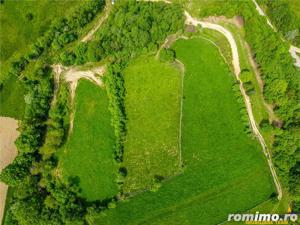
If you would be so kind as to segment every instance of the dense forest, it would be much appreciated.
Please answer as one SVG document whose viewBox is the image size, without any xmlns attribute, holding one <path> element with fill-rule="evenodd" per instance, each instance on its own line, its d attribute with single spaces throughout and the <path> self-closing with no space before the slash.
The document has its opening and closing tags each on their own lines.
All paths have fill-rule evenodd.
<svg viewBox="0 0 300 225">
<path fill-rule="evenodd" d="M 25 100 L 26 104 L 25 114 L 20 126 L 20 135 L 16 142 L 19 153 L 14 162 L 4 169 L 0 175 L 2 181 L 13 187 L 13 196 L 10 202 L 6 218 L 6 222 L 10 224 L 38 224 L 42 225 L 57 224 L 85 224 L 93 214 L 107 208 L 115 207 L 115 203 L 122 194 L 122 189 L 118 196 L 100 201 L 89 202 L 79 196 L 80 190 L 75 178 L 71 177 L 67 180 L 63 179 L 56 175 L 57 158 L 56 153 L 65 142 L 68 130 L 69 122 L 68 116 L 70 108 L 69 97 L 69 90 L 66 84 L 62 83 L 57 92 L 56 98 L 53 102 L 54 82 L 51 64 L 60 62 L 66 65 L 83 64 L 87 62 L 95 62 L 107 58 L 109 62 L 109 71 L 105 81 L 109 98 L 116 138 L 115 155 L 116 162 L 122 162 L 123 140 L 126 130 L 126 116 L 124 106 L 123 70 L 132 58 L 141 52 L 156 51 L 168 34 L 174 33 L 183 28 L 183 15 L 181 7 L 177 5 L 167 5 L 163 3 L 125 2 L 115 5 L 108 19 L 98 33 L 94 41 L 75 44 L 73 49 L 64 50 L 66 44 L 77 41 L 80 33 L 79 29 L 83 27 L 93 19 L 97 13 L 103 9 L 104 1 L 89 1 L 72 14 L 61 20 L 53 21 L 49 30 L 33 44 L 29 52 L 12 63 L 9 73 L 5 76 L 15 76 L 22 77 L 26 90 Z M 120 168 L 120 176 L 124 175 L 123 168 Z M 59 57 L 51 57 L 60 51 Z"/>
<path fill-rule="evenodd" d="M 276 28 L 281 34 L 283 37 L 292 43 L 297 46 L 300 46 L 300 18 L 294 13 L 289 4 L 286 0 L 276 1 L 266 0 L 262 0 L 258 3 L 265 5 L 267 9 L 266 13 L 269 17 Z"/>
<path fill-rule="evenodd" d="M 289 44 L 282 39 L 280 34 L 273 31 L 271 27 L 267 24 L 266 18 L 259 16 L 255 9 L 254 4 L 250 1 L 229 1 L 231 2 L 221 3 L 212 8 L 202 11 L 200 16 L 217 15 L 225 15 L 230 18 L 236 15 L 242 16 L 244 20 L 244 24 L 246 41 L 250 44 L 252 50 L 256 61 L 258 63 L 262 78 L 264 82 L 264 97 L 273 107 L 276 114 L 280 119 L 280 121 L 270 121 L 274 135 L 274 142 L 272 148 L 272 157 L 276 168 L 284 187 L 288 189 L 293 199 L 293 208 L 296 212 L 300 210 L 300 185 L 299 181 L 300 175 L 300 142 L 299 137 L 300 115 L 300 71 L 294 67 L 292 58 L 289 54 Z M 278 1 L 269 1 L 273 3 Z"/>
</svg>

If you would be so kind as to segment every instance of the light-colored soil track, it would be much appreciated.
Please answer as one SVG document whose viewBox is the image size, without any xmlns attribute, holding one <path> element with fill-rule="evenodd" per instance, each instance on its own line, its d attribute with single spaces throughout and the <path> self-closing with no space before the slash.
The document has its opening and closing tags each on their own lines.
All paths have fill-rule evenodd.
<svg viewBox="0 0 300 225">
<path fill-rule="evenodd" d="M 17 154 L 17 149 L 14 143 L 19 134 L 18 130 L 17 132 L 18 123 L 16 119 L 5 117 L 0 117 L 0 171 L 8 165 L 13 161 Z M 6 197 L 8 187 L 0 181 L 0 224 L 2 224 L 3 215 L 5 207 Z"/>
<path fill-rule="evenodd" d="M 234 73 L 236 77 L 240 84 L 240 90 L 245 102 L 250 124 L 254 134 L 257 138 L 261 145 L 269 166 L 278 195 L 279 201 L 282 197 L 282 189 L 278 178 L 273 164 L 271 159 L 271 155 L 269 149 L 268 149 L 263 137 L 260 132 L 256 124 L 253 113 L 252 108 L 251 102 L 249 96 L 247 95 L 239 76 L 241 71 L 240 67 L 239 56 L 237 45 L 235 40 L 232 34 L 227 29 L 220 25 L 208 22 L 198 20 L 198 19 L 193 18 L 187 11 L 183 11 L 186 18 L 185 24 L 190 25 L 196 26 L 200 25 L 201 27 L 215 30 L 221 33 L 225 36 L 229 43 L 231 48 L 232 54 L 232 64 L 234 69 Z M 171 4 L 171 2 L 167 0 L 161 0 L 168 4 Z M 160 0 L 143 0 L 146 1 L 151 1 L 156 2 Z M 255 0 L 252 1 L 258 6 Z"/>
<path fill-rule="evenodd" d="M 93 37 L 95 32 L 99 29 L 102 24 L 107 18 L 108 17 L 111 6 L 107 3 L 106 4 L 106 5 L 104 9 L 104 15 L 100 17 L 98 21 L 94 27 L 81 39 L 81 42 L 85 42 L 90 41 Z"/>
<path fill-rule="evenodd" d="M 240 84 L 240 90 L 244 99 L 251 127 L 255 135 L 259 141 L 263 149 L 263 151 L 267 159 L 268 163 L 277 191 L 278 195 L 278 199 L 282 199 L 282 191 L 281 186 L 274 167 L 271 159 L 271 155 L 268 149 L 263 137 L 260 132 L 256 124 L 253 113 L 251 102 L 249 97 L 243 87 L 242 81 L 241 81 L 239 76 L 241 71 L 240 67 L 238 50 L 236 42 L 231 32 L 226 29 L 220 25 L 201 21 L 194 19 L 186 10 L 185 12 L 186 20 L 186 24 L 190 24 L 195 26 L 199 25 L 205 28 L 216 30 L 223 34 L 226 38 L 231 46 L 232 56 L 232 64 L 234 69 L 234 73 L 236 77 Z"/>
<path fill-rule="evenodd" d="M 74 101 L 76 89 L 79 79 L 87 79 L 99 86 L 103 86 L 103 83 L 101 79 L 96 76 L 102 76 L 105 72 L 106 70 L 104 66 L 101 66 L 97 67 L 87 70 L 80 70 L 79 67 L 65 67 L 59 64 L 57 64 L 52 66 L 53 70 L 54 74 L 55 73 L 54 77 L 56 77 L 56 83 L 59 84 L 59 80 L 61 76 L 62 76 L 65 81 L 69 83 L 70 87 L 71 96 L 71 105 L 73 109 L 70 113 L 70 118 L 69 135 L 71 134 L 73 130 L 74 114 Z M 56 90 L 54 94 L 54 100 L 56 97 Z"/>
</svg>

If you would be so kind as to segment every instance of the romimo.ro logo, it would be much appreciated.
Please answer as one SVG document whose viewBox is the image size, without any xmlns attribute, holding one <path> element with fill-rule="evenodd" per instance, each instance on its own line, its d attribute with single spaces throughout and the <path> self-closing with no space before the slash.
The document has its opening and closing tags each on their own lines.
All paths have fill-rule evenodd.
<svg viewBox="0 0 300 225">
<path fill-rule="evenodd" d="M 264 221 L 264 224 L 288 224 L 289 220 L 290 222 L 294 222 L 298 221 L 298 215 L 296 214 L 286 214 L 282 215 L 276 214 L 261 214 L 258 212 L 254 213 L 256 214 L 229 214 L 228 217 L 228 221 L 234 221 L 238 222 L 242 221 L 247 223 L 248 224 L 262 224 Z"/>
</svg>

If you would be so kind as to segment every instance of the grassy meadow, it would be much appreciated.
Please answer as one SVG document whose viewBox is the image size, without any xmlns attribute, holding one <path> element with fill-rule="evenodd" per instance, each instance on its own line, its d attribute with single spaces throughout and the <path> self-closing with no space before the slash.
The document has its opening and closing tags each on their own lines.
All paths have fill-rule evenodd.
<svg viewBox="0 0 300 225">
<path fill-rule="evenodd" d="M 145 192 L 134 197 L 127 201 L 120 202 L 117 207 L 99 215 L 96 219 L 97 224 L 109 224 L 113 225 L 120 224 L 205 224 L 217 224 L 226 220 L 228 213 L 243 212 L 269 199 L 274 190 L 273 182 L 265 159 L 257 141 L 245 134 L 240 112 L 240 106 L 232 90 L 232 85 L 234 81 L 234 77 L 229 71 L 228 67 L 214 45 L 204 39 L 178 40 L 173 47 L 175 49 L 177 58 L 185 65 L 183 100 L 182 154 L 184 167 L 184 173 L 166 181 L 156 193 Z"/>
<path fill-rule="evenodd" d="M 123 188 L 124 192 L 131 192 L 150 187 L 153 182 L 154 176 L 169 177 L 179 172 L 180 168 L 180 142 L 179 138 L 180 122 L 181 86 L 182 81 L 180 72 L 173 66 L 167 63 L 163 63 L 153 57 L 142 56 L 130 64 L 130 65 L 125 71 L 125 83 L 126 93 L 125 102 L 126 112 L 128 120 L 127 125 L 127 136 L 124 145 L 124 167 L 126 167 L 128 173 Z"/>
<path fill-rule="evenodd" d="M 114 132 L 111 123 L 111 116 L 108 107 L 108 98 L 105 90 L 86 80 L 81 80 L 76 90 L 75 103 L 75 114 L 73 131 L 62 151 L 60 158 L 59 167 L 62 172 L 63 177 L 79 177 L 79 185 L 82 190 L 82 196 L 91 201 L 103 199 L 114 196 L 118 191 L 116 183 L 115 183 L 117 168 L 113 158 L 114 138 Z"/>
<path fill-rule="evenodd" d="M 12 117 L 13 118 L 21 120 L 23 117 L 25 107 L 24 94 L 25 91 L 23 86 L 21 82 L 15 77 L 9 77 L 4 83 L 2 89 L 0 89 L 0 116 Z"/>
<path fill-rule="evenodd" d="M 82 1 L 76 0 L 59 1 L 43 0 L 22 1 L 4 0 L 4 3 L 0 4 L 0 22 L 1 26 L 0 39 L 0 60 L 1 64 L 11 57 L 15 53 L 21 54 L 24 50 L 42 34 L 47 30 L 53 19 L 64 16 L 69 11 L 76 7 Z"/>
<path fill-rule="evenodd" d="M 67 12 L 73 9 L 82 2 L 78 0 L 59 1 L 43 0 L 18 1 L 10 0 L 5 0 L 0 5 L 0 25 L 1 23 L 0 32 L 0 79 L 4 80 L 3 87 L 0 91 L 0 116 L 6 116 L 18 119 L 22 119 L 24 112 L 25 103 L 24 100 L 24 93 L 25 91 L 21 83 L 14 77 L 8 77 L 6 76 L 9 65 L 10 59 L 13 59 L 15 54 L 22 55 L 35 40 L 47 30 L 53 19 L 65 16 Z"/>
</svg>

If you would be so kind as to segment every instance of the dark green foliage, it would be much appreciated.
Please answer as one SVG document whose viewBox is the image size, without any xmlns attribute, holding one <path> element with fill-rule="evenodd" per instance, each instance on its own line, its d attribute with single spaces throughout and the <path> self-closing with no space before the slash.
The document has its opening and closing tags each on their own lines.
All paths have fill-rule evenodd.
<svg viewBox="0 0 300 225">
<path fill-rule="evenodd" d="M 99 40 L 104 50 L 106 55 L 115 54 L 118 52 L 122 52 L 127 56 L 131 56 L 136 55 L 136 53 L 142 50 L 147 51 L 153 51 L 158 47 L 168 34 L 174 33 L 183 28 L 184 19 L 182 10 L 180 6 L 175 4 L 166 4 L 161 2 L 157 3 L 128 1 L 122 2 L 121 1 L 113 10 L 104 26 L 99 30 L 98 35 Z"/>
<path fill-rule="evenodd" d="M 113 64 L 108 68 L 108 72 L 105 78 L 106 89 L 108 94 L 109 100 L 109 108 L 111 112 L 112 116 L 112 123 L 114 127 L 116 140 L 115 153 L 115 158 L 117 162 L 121 162 L 123 153 L 123 143 L 125 138 L 126 128 L 126 120 L 124 100 L 125 96 L 124 81 L 123 76 L 121 73 L 121 67 L 117 64 Z"/>
<path fill-rule="evenodd" d="M 233 84 L 232 89 L 239 105 L 240 109 L 241 118 L 244 125 L 244 132 L 250 135 L 252 132 L 250 126 L 248 115 L 246 107 L 244 103 L 244 101 L 243 97 L 240 92 L 240 84 L 237 82 Z"/>
<path fill-rule="evenodd" d="M 48 66 L 38 66 L 32 73 L 25 76 L 25 84 L 27 91 L 25 98 L 26 105 L 25 109 L 24 118 L 20 125 L 20 129 L 21 133 L 16 142 L 16 144 L 20 153 L 33 153 L 42 145 L 43 141 L 43 135 L 45 132 L 46 127 L 45 122 L 47 119 L 50 106 L 50 101 L 52 97 L 53 86 L 52 82 L 51 71 Z"/>
<path fill-rule="evenodd" d="M 27 13 L 26 15 L 26 19 L 29 21 L 33 20 L 34 17 L 32 13 Z"/>
<path fill-rule="evenodd" d="M 297 15 L 294 14 L 290 7 L 290 6 L 286 0 L 277 1 L 269 0 L 265 0 L 263 1 L 267 7 L 267 14 L 278 31 L 288 40 L 297 45 L 300 45 L 300 33 L 299 35 L 300 27 L 300 18 L 297 18 Z"/>
<path fill-rule="evenodd" d="M 299 149 L 299 141 L 293 133 L 285 130 L 278 132 L 280 133 L 276 135 L 274 144 L 273 145 L 273 158 L 276 166 L 282 178 L 284 179 L 285 183 L 288 183 L 290 178 L 286 175 L 290 173 L 292 168 L 296 169 L 295 168 L 297 161 L 297 157 L 299 157 L 299 152 L 296 151 Z"/>
<path fill-rule="evenodd" d="M 68 66 L 75 64 L 76 57 L 74 53 L 67 51 L 63 52 L 60 55 L 60 59 L 63 65 Z"/>
<path fill-rule="evenodd" d="M 160 52 L 160 60 L 164 62 L 173 62 L 175 59 L 175 54 L 174 50 L 170 49 L 163 48 Z"/>
<path fill-rule="evenodd" d="M 255 9 L 254 4 L 250 1 L 228 1 L 219 3 L 218 7 L 208 9 L 205 13 L 202 10 L 202 15 L 214 14 L 221 15 L 232 16 L 232 10 L 235 11 L 233 15 L 242 15 L 244 19 L 244 24 L 246 39 L 250 45 L 255 57 L 256 61 L 260 67 L 261 74 L 264 81 L 264 98 L 275 106 L 274 110 L 283 125 L 280 129 L 276 128 L 275 140 L 273 146 L 273 160 L 281 179 L 293 195 L 294 204 L 299 205 L 300 200 L 295 194 L 299 188 L 299 183 L 294 181 L 299 178 L 299 174 L 300 150 L 299 138 L 297 138 L 297 129 L 300 125 L 300 71 L 294 67 L 292 58 L 289 54 L 289 44 L 283 41 L 280 35 L 272 30 L 264 17 L 259 16 Z M 290 29 L 291 21 L 289 9 L 283 1 L 264 1 L 273 9 L 272 16 L 281 32 L 284 32 Z"/>
<path fill-rule="evenodd" d="M 38 150 L 43 156 L 44 160 L 50 158 L 55 151 L 62 145 L 65 140 L 66 135 L 68 131 L 69 125 L 69 89 L 67 85 L 61 82 L 56 98 L 56 102 L 52 107 L 49 113 L 49 118 L 47 122 L 47 133 L 45 141 L 44 146 Z"/>
<path fill-rule="evenodd" d="M 69 15 L 62 19 L 57 19 L 52 22 L 50 27 L 31 47 L 28 52 L 24 56 L 20 57 L 13 61 L 12 61 L 8 75 L 12 75 L 19 76 L 20 74 L 25 68 L 29 61 L 36 59 L 42 55 L 46 49 L 59 50 L 63 48 L 67 44 L 77 39 L 80 33 L 80 29 L 86 25 L 87 23 L 91 22 L 98 12 L 102 10 L 105 4 L 105 0 L 91 0 L 86 2 L 80 7 Z M 61 60 L 67 65 L 71 65 L 75 63 L 75 56 L 66 52 L 61 55 Z M 79 58 L 77 64 L 78 64 L 83 60 Z"/>
<path fill-rule="evenodd" d="M 50 54 L 55 53 L 69 43 L 77 39 L 80 33 L 80 29 L 93 19 L 97 12 L 103 8 L 104 0 L 89 2 L 72 14 L 61 20 L 54 21 L 48 31 L 33 45 L 25 57 L 21 57 L 12 64 L 11 74 L 19 76 L 28 63 L 35 64 L 34 69 L 24 74 L 24 84 L 27 92 L 25 98 L 26 106 L 25 115 L 20 127 L 20 136 L 17 141 L 17 145 L 19 152 L 19 157 L 23 156 L 28 162 L 19 164 L 17 160 L 1 173 L 1 179 L 16 186 L 16 190 L 8 213 L 12 222 L 23 225 L 36 224 L 42 225 L 73 224 L 86 224 L 85 215 L 90 216 L 89 212 L 100 211 L 107 208 L 115 208 L 117 198 L 107 199 L 100 202 L 89 203 L 93 208 L 88 208 L 87 202 L 80 197 L 77 178 L 72 179 L 68 182 L 60 180 L 59 176 L 55 176 L 57 161 L 54 153 L 64 142 L 68 127 L 68 89 L 62 85 L 58 92 L 56 101 L 50 111 L 50 104 L 53 96 L 53 80 L 48 62 L 42 60 Z M 168 5 L 163 3 L 125 2 L 115 7 L 107 22 L 101 30 L 97 40 L 88 44 L 82 43 L 78 45 L 76 49 L 63 52 L 59 57 L 65 65 L 82 64 L 88 61 L 98 61 L 108 56 L 113 61 L 108 70 L 108 74 L 105 81 L 110 101 L 110 106 L 115 133 L 117 138 L 115 150 L 115 157 L 118 162 L 122 161 L 123 144 L 126 130 L 126 120 L 124 104 L 124 97 L 125 93 L 122 72 L 131 57 L 142 51 L 154 50 L 161 44 L 168 34 L 176 32 L 183 27 L 182 9 L 176 5 Z M 124 176 L 122 169 L 120 173 Z"/>
<path fill-rule="evenodd" d="M 68 43 L 72 42 L 78 38 L 79 29 L 83 27 L 92 20 L 99 11 L 102 10 L 105 3 L 104 0 L 97 1 L 90 1 L 85 4 L 84 7 L 79 8 L 73 13 L 67 17 L 63 19 L 55 21 L 52 25 L 50 29 L 47 33 L 49 38 L 53 40 L 51 46 L 56 50 L 60 49 Z"/>
<path fill-rule="evenodd" d="M 14 60 L 11 64 L 9 72 L 9 76 L 19 76 L 21 72 L 25 69 L 26 65 L 29 63 L 28 60 L 27 60 L 23 57 L 19 57 L 18 59 Z"/>
<path fill-rule="evenodd" d="M 15 159 L 13 162 L 4 169 L 2 171 L 0 175 L 0 180 L 10 186 L 15 186 L 21 183 L 24 179 L 29 173 L 29 169 L 31 165 L 33 158 L 31 154 L 19 154 Z"/>
<path fill-rule="evenodd" d="M 93 41 L 88 44 L 87 54 L 87 58 L 89 62 L 96 62 L 101 60 L 104 55 L 104 50 L 100 43 L 96 41 Z"/>
<path fill-rule="evenodd" d="M 46 184 L 47 188 L 41 188 L 40 186 L 38 177 L 28 177 L 21 185 L 17 186 L 14 192 L 13 201 L 9 210 L 9 213 L 14 220 L 18 221 L 18 224 L 30 225 L 32 224 L 47 225 L 51 224 L 55 225 L 66 224 L 84 224 L 82 216 L 83 217 L 85 210 L 85 203 L 82 199 L 78 199 L 76 196 L 79 190 L 75 185 L 70 183 L 64 184 L 57 180 L 49 179 L 46 180 Z"/>
<path fill-rule="evenodd" d="M 118 162 L 122 162 L 123 146 L 126 130 L 126 118 L 124 102 L 125 89 L 124 88 L 124 80 L 122 72 L 128 63 L 129 59 L 142 51 L 151 51 L 161 44 L 168 34 L 174 33 L 183 28 L 183 17 L 182 10 L 178 5 L 174 4 L 143 2 L 125 1 L 114 8 L 107 21 L 98 33 L 98 41 L 92 42 L 92 45 L 98 46 L 102 46 L 101 50 L 105 56 L 112 55 L 115 62 L 109 67 L 105 82 L 110 102 L 110 110 L 112 114 L 112 123 L 115 128 L 116 142 L 115 157 Z"/>
<path fill-rule="evenodd" d="M 78 64 L 83 64 L 88 61 L 98 61 L 107 56 L 114 56 L 117 58 L 128 58 L 136 56 L 139 52 L 156 51 L 168 34 L 171 34 L 183 29 L 183 24 L 184 22 L 182 9 L 179 5 L 173 4 L 158 3 L 129 1 L 121 1 L 116 5 L 115 5 L 106 22 L 97 33 L 96 40 L 89 43 L 87 51 L 83 46 L 86 44 L 80 43 L 74 51 L 62 53 L 60 59 L 65 65 Z"/>
</svg>

